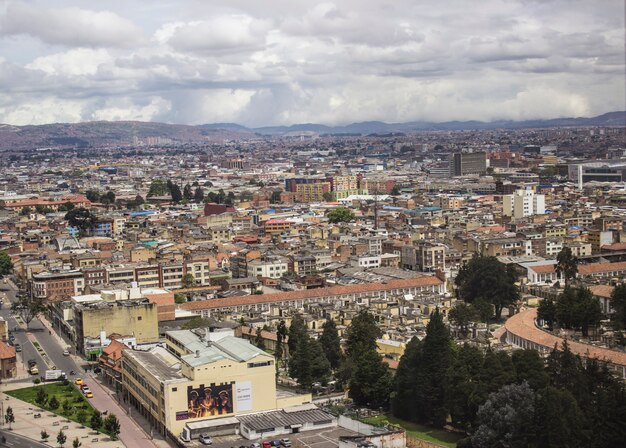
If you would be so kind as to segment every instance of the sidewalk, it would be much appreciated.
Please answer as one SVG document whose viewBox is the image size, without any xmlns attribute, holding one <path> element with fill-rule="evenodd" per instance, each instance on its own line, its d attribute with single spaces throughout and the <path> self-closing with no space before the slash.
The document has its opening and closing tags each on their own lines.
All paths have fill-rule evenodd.
<svg viewBox="0 0 626 448">
<path fill-rule="evenodd" d="M 71 357 L 77 365 L 82 377 L 90 386 L 93 392 L 94 396 L 90 401 L 94 407 L 102 412 L 107 411 L 116 415 L 120 421 L 121 429 L 119 437 L 127 448 L 171 448 L 170 444 L 161 438 L 159 434 L 154 434 L 154 439 L 150 439 L 149 428 L 144 427 L 128 415 L 129 409 L 124 407 L 120 404 L 112 391 L 101 384 L 98 375 L 92 372 L 86 373 L 80 366 L 86 362 L 79 356 L 72 354 Z M 56 338 L 64 348 L 67 344 L 52 328 L 50 323 L 45 316 L 41 316 L 40 320 L 46 329 L 52 333 L 52 337 Z M 132 416 L 135 409 L 131 409 L 129 414 Z"/>
<path fill-rule="evenodd" d="M 106 448 L 124 448 L 124 444 L 120 441 L 111 441 L 108 436 L 98 433 L 75 422 L 67 420 L 63 417 L 46 411 L 41 412 L 41 418 L 34 419 L 34 415 L 37 408 L 30 404 L 6 395 L 3 391 L 32 386 L 31 382 L 17 383 L 3 383 L 0 395 L 1 407 L 4 413 L 9 405 L 15 416 L 15 421 L 11 426 L 14 433 L 18 434 L 51 446 L 58 446 L 55 439 L 61 428 L 67 436 L 66 446 L 70 446 L 77 436 L 83 447 Z M 50 437 L 46 443 L 41 440 L 41 430 L 46 430 Z M 8 425 L 2 421 L 2 429 L 8 429 Z"/>
</svg>

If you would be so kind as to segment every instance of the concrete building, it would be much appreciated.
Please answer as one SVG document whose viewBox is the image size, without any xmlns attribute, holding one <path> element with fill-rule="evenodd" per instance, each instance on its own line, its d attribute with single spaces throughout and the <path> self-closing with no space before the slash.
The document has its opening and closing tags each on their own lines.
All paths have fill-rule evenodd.
<svg viewBox="0 0 626 448">
<path fill-rule="evenodd" d="M 449 172 L 451 177 L 461 176 L 473 174 L 485 174 L 487 169 L 486 156 L 486 152 L 474 152 L 470 153 L 455 153 L 450 155 L 449 162 Z"/>
<path fill-rule="evenodd" d="M 250 261 L 247 266 L 247 277 L 258 277 L 279 278 L 289 270 L 289 260 L 284 257 L 276 257 L 268 258 L 264 257 Z"/>
<path fill-rule="evenodd" d="M 77 350 L 87 356 L 96 357 L 102 353 L 103 333 L 105 338 L 109 335 L 115 334 L 135 340 L 137 345 L 152 344 L 159 341 L 158 322 L 158 305 L 145 297 L 135 298 L 132 292 L 130 298 L 124 298 L 118 299 L 114 290 L 108 294 L 96 294 L 72 297 L 73 311 L 73 317 L 75 328 Z"/>
<path fill-rule="evenodd" d="M 257 415 L 261 412 L 285 410 L 311 401 L 311 394 L 299 395 L 277 393 L 275 379 L 276 371 L 274 357 L 242 339 L 234 337 L 233 331 L 227 329 L 212 332 L 206 329 L 170 331 L 166 333 L 166 348 L 158 347 L 146 352 L 142 351 L 124 350 L 122 356 L 122 385 L 125 398 L 162 434 L 174 439 L 180 436 L 186 440 L 196 439 L 200 433 L 209 433 L 214 436 L 240 433 L 248 438 L 257 434 L 241 421 L 243 415 Z M 288 428 L 283 427 L 266 428 L 265 435 L 271 435 L 292 432 L 291 424 Z"/>
<path fill-rule="evenodd" d="M 512 195 L 503 195 L 503 215 L 517 219 L 538 214 L 545 214 L 545 195 L 537 194 L 531 190 L 520 190 L 515 191 Z"/>
</svg>

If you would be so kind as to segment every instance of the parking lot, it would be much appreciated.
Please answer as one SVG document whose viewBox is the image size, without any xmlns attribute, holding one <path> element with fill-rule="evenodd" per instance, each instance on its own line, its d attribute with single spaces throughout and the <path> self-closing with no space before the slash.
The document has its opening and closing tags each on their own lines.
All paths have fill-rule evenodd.
<svg viewBox="0 0 626 448">
<path fill-rule="evenodd" d="M 253 440 L 249 440 L 235 435 L 229 436 L 225 436 L 213 437 L 213 448 L 236 448 L 243 447 L 248 448 L 252 443 L 256 442 L 260 443 L 264 440 L 274 440 L 287 437 L 291 440 L 293 448 L 334 448 L 338 447 L 338 438 L 341 436 L 358 435 L 355 432 L 341 428 L 328 428 L 328 429 L 317 431 L 311 431 L 295 434 L 288 434 Z M 189 447 L 204 447 L 205 445 L 200 444 L 197 439 L 185 445 Z"/>
</svg>

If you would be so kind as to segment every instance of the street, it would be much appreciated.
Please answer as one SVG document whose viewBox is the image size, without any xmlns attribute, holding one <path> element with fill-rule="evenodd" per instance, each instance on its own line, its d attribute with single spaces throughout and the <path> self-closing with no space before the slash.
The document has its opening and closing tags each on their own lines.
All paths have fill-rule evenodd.
<svg viewBox="0 0 626 448">
<path fill-rule="evenodd" d="M 49 448 L 49 445 L 44 444 L 31 439 L 26 437 L 24 437 L 7 430 L 2 430 L 0 433 L 4 439 L 4 441 L 0 441 L 0 446 L 4 447 L 27 448 Z"/>
<path fill-rule="evenodd" d="M 88 383 L 94 395 L 90 402 L 97 410 L 115 414 L 119 419 L 121 426 L 119 438 L 128 448 L 144 448 L 157 446 L 135 421 L 127 415 L 128 409 L 123 408 L 111 394 L 112 393 L 98 382 L 93 374 L 86 374 L 75 360 L 80 358 L 72 356 L 63 356 L 63 352 L 69 345 L 55 333 L 49 330 L 40 319 L 34 319 L 30 322 L 28 331 L 21 327 L 15 332 L 16 342 L 22 345 L 23 349 L 22 354 L 23 363 L 30 359 L 36 359 L 42 376 L 48 367 L 29 339 L 29 335 L 36 340 L 46 353 L 52 364 L 58 369 L 68 374 L 72 370 L 76 372 L 75 376 L 68 378 L 72 381 L 80 375 Z M 11 303 L 16 301 L 16 289 L 10 284 L 0 284 L 0 291 L 5 292 L 8 298 L 0 311 L 0 315 L 9 322 L 11 330 L 19 325 L 9 309 Z M 23 446 L 36 446 L 31 444 Z"/>
</svg>

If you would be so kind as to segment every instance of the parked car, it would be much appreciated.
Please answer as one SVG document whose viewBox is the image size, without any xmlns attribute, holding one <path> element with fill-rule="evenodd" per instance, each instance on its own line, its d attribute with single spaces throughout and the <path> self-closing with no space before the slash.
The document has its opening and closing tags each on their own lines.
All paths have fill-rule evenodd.
<svg viewBox="0 0 626 448">
<path fill-rule="evenodd" d="M 263 441 L 262 444 L 262 448 L 271 448 L 272 446 L 270 442 L 268 441 Z"/>
<path fill-rule="evenodd" d="M 280 440 L 282 446 L 286 447 L 290 447 L 292 446 L 291 442 L 289 438 L 284 438 Z"/>
<path fill-rule="evenodd" d="M 212 441 L 213 443 L 211 436 L 208 434 L 201 434 L 199 438 L 200 443 L 204 445 L 212 445 Z"/>
<path fill-rule="evenodd" d="M 85 383 L 84 382 L 79 386 L 81 390 L 88 389 L 89 389 L 89 386 Z"/>
<path fill-rule="evenodd" d="M 249 448 L 261 448 L 261 445 L 262 444 L 254 442 L 256 443 L 252 443 Z"/>
<path fill-rule="evenodd" d="M 63 351 L 63 356 L 69 356 L 70 354 L 69 349 L 68 351 L 67 349 Z"/>
<path fill-rule="evenodd" d="M 279 440 L 274 440 L 270 441 L 271 446 L 276 447 L 280 447 L 281 445 L 281 441 Z"/>
<path fill-rule="evenodd" d="M 75 380 L 75 384 L 78 385 L 82 385 L 83 383 L 83 382 L 82 378 L 76 378 Z"/>
<path fill-rule="evenodd" d="M 91 391 L 89 391 L 84 394 L 86 398 L 93 398 L 93 395 Z"/>
<path fill-rule="evenodd" d="M 15 351 L 18 352 L 22 352 L 22 348 L 20 344 L 18 343 L 19 344 L 15 344 Z"/>
</svg>

